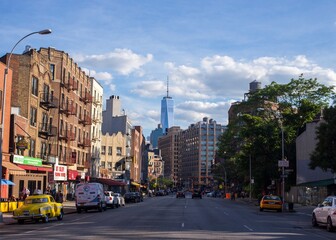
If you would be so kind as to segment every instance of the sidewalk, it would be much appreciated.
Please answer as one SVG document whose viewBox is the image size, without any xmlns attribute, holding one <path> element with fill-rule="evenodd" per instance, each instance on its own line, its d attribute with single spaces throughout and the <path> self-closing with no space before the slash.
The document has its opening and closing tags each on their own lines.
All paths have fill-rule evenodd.
<svg viewBox="0 0 336 240">
<path fill-rule="evenodd" d="M 63 202 L 64 211 L 64 215 L 75 213 L 76 213 L 76 209 L 75 202 L 73 201 L 65 201 L 67 202 Z M 3 217 L 3 222 L 1 223 L 0 221 L 0 229 L 2 225 L 11 224 L 17 223 L 17 221 L 12 218 L 12 212 L 5 212 L 7 213 L 2 213 Z"/>
</svg>

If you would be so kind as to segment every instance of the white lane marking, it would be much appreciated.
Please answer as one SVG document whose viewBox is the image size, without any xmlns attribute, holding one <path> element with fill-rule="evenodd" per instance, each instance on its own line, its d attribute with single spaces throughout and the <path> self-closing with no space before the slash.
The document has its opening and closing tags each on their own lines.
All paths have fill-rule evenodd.
<svg viewBox="0 0 336 240">
<path fill-rule="evenodd" d="M 184 223 L 182 223 L 181 227 L 184 228 Z"/>
<path fill-rule="evenodd" d="M 224 215 L 228 216 L 229 214 L 227 212 L 223 212 L 224 214 Z"/>
<path fill-rule="evenodd" d="M 242 225 L 250 231 L 252 231 L 254 230 L 250 228 L 246 225 Z"/>
</svg>

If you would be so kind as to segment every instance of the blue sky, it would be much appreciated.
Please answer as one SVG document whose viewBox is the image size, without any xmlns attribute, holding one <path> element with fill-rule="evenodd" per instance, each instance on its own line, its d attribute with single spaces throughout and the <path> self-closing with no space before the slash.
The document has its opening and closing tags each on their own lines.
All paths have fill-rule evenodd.
<svg viewBox="0 0 336 240">
<path fill-rule="evenodd" d="M 252 81 L 257 79 L 264 86 L 273 82 L 286 83 L 303 73 L 306 78 L 317 78 L 319 82 L 328 85 L 336 85 L 336 0 L 284 0 L 280 1 L 222 0 L 84 0 L 37 0 L 31 1 L 21 0 L 1 0 L 0 56 L 10 51 L 14 44 L 22 37 L 31 32 L 49 28 L 53 31 L 50 35 L 33 35 L 21 42 L 16 48 L 15 53 L 22 53 L 27 44 L 37 49 L 41 47 L 53 47 L 68 53 L 82 68 L 86 70 L 100 82 L 104 88 L 104 102 L 111 94 L 120 96 L 122 105 L 133 124 L 142 126 L 147 137 L 160 121 L 160 101 L 166 94 L 166 81 L 169 76 L 170 95 L 175 101 L 175 125 L 184 129 L 205 117 L 212 118 L 222 124 L 227 124 L 227 113 L 231 103 L 242 99 Z"/>
</svg>

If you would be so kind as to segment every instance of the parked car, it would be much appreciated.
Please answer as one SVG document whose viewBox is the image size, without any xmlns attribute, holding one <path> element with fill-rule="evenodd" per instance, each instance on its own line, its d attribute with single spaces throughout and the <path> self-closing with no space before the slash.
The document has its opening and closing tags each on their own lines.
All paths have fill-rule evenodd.
<svg viewBox="0 0 336 240">
<path fill-rule="evenodd" d="M 143 196 L 142 193 L 138 192 L 135 192 L 135 196 L 136 195 L 139 200 L 140 198 L 140 202 L 144 201 L 143 200 Z"/>
<path fill-rule="evenodd" d="M 135 203 L 139 202 L 143 200 L 141 194 L 138 192 L 128 192 L 124 194 L 124 198 L 126 203 L 134 202 Z"/>
<path fill-rule="evenodd" d="M 185 193 L 182 191 L 177 191 L 176 196 L 176 198 L 185 198 Z"/>
<path fill-rule="evenodd" d="M 214 190 L 213 192 L 209 192 L 205 195 L 208 197 L 215 197 L 216 196 Z"/>
<path fill-rule="evenodd" d="M 125 206 L 125 200 L 123 196 L 119 193 L 114 193 L 114 197 L 116 198 L 118 202 L 118 206 Z"/>
<path fill-rule="evenodd" d="M 264 195 L 261 200 L 260 203 L 260 211 L 262 211 L 265 209 L 271 210 L 275 210 L 279 212 L 282 212 L 282 205 L 283 203 L 280 197 L 275 195 Z"/>
<path fill-rule="evenodd" d="M 327 230 L 327 231 L 331 231 L 335 230 L 336 224 L 336 196 L 328 196 L 325 200 L 314 209 L 312 215 L 312 225 L 315 226 L 322 225 L 326 226 Z"/>
<path fill-rule="evenodd" d="M 119 204 L 118 200 L 113 191 L 104 191 L 106 203 L 107 207 L 116 208 L 120 207 L 119 206 Z"/>
<path fill-rule="evenodd" d="M 201 190 L 199 190 L 195 189 L 194 191 L 193 189 L 192 195 L 192 199 L 197 198 L 203 199 L 202 198 L 202 194 Z"/>
<path fill-rule="evenodd" d="M 32 220 L 36 222 L 40 220 L 46 223 L 48 222 L 50 218 L 57 218 L 58 220 L 62 220 L 64 215 L 62 203 L 57 203 L 54 198 L 50 195 L 44 194 L 34 195 L 28 196 L 25 200 L 23 205 L 13 211 L 13 218 L 17 220 L 19 224 L 23 224 L 25 220 Z"/>
<path fill-rule="evenodd" d="M 155 196 L 165 196 L 166 195 L 164 190 L 159 190 L 155 192 Z"/>
</svg>

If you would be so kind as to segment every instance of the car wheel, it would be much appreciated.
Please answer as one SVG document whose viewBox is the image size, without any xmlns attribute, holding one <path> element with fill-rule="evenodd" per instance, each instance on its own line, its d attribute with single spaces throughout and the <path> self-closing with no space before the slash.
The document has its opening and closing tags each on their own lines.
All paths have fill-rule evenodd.
<svg viewBox="0 0 336 240">
<path fill-rule="evenodd" d="M 81 213 L 81 208 L 77 208 L 77 213 Z"/>
<path fill-rule="evenodd" d="M 101 212 L 103 211 L 103 208 L 101 202 L 98 207 L 98 211 Z"/>
<path fill-rule="evenodd" d="M 263 208 L 260 208 L 260 211 L 263 211 Z"/>
<path fill-rule="evenodd" d="M 327 223 L 327 231 L 329 232 L 333 232 L 334 231 L 334 227 L 333 227 L 331 218 L 329 217 L 328 216 Z"/>
<path fill-rule="evenodd" d="M 313 227 L 317 227 L 318 225 L 315 214 L 313 214 L 312 219 L 312 225 Z"/>
<path fill-rule="evenodd" d="M 24 220 L 20 219 L 19 221 L 18 219 L 18 224 L 24 224 Z"/>
<path fill-rule="evenodd" d="M 48 223 L 49 222 L 49 218 L 47 214 L 42 220 L 44 223 Z"/>
<path fill-rule="evenodd" d="M 63 219 L 63 214 L 64 216 L 63 211 L 63 209 L 60 214 L 57 218 L 59 221 Z"/>
</svg>

